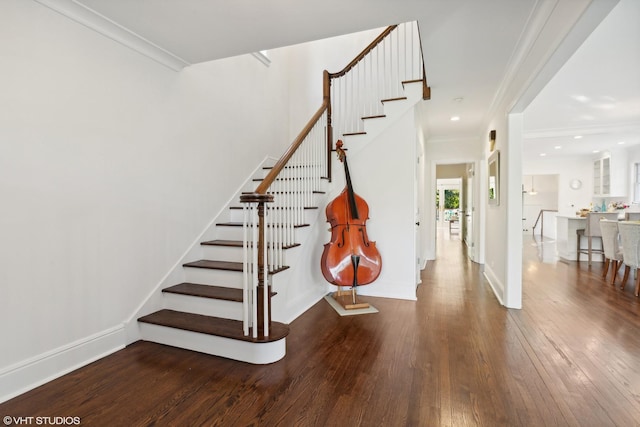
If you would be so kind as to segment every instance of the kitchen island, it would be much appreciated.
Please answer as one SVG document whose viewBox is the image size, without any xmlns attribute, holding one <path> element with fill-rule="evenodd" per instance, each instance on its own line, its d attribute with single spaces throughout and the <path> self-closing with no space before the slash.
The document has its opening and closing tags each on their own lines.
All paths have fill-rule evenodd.
<svg viewBox="0 0 640 427">
<path fill-rule="evenodd" d="M 577 249 L 577 230 L 586 228 L 586 218 L 577 216 L 556 215 L 557 235 L 556 248 L 558 257 L 562 260 L 571 261 L 576 261 L 578 256 Z M 601 249 L 601 239 L 593 239 L 593 249 Z M 601 262 L 601 256 L 592 257 L 592 261 Z M 587 260 L 587 254 L 581 254 L 580 260 Z M 586 248 L 586 238 L 583 238 L 582 246 Z"/>
</svg>

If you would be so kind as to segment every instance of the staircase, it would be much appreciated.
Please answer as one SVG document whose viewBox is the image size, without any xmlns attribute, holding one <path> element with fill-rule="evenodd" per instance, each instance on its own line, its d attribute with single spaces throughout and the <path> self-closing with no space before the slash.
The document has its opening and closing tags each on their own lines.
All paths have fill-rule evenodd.
<svg viewBox="0 0 640 427">
<path fill-rule="evenodd" d="M 331 152 L 334 142 L 332 135 L 331 100 L 343 95 L 331 88 L 331 78 L 340 79 L 359 62 L 355 60 L 341 72 L 331 75 L 325 72 L 325 102 L 282 158 L 275 165 L 263 168 L 259 176 L 247 180 L 250 186 L 258 184 L 257 189 L 249 188 L 240 197 L 241 206 L 233 205 L 228 207 L 225 220 L 215 223 L 212 234 L 216 238 L 199 243 L 204 258 L 184 263 L 181 268 L 186 281 L 162 289 L 161 309 L 137 319 L 142 339 L 255 364 L 267 364 L 282 359 L 286 352 L 286 337 L 289 332 L 288 325 L 271 320 L 271 298 L 278 298 L 274 284 L 291 267 L 285 264 L 288 252 L 297 250 L 306 238 L 302 231 L 311 224 L 326 219 L 318 217 L 327 201 L 326 191 L 331 179 Z M 399 95 L 391 97 L 380 96 L 376 102 L 365 100 L 356 121 L 348 119 L 351 112 L 343 111 L 341 116 L 334 116 L 337 133 L 357 150 L 363 149 L 366 138 L 372 138 L 418 101 L 428 96 L 426 81 L 423 76 L 420 80 L 403 80 Z M 374 49 L 383 48 L 389 34 L 394 34 L 395 26 L 388 29 L 361 54 L 361 60 Z M 399 44 L 399 36 L 388 44 Z M 409 30 L 403 29 L 405 42 Z M 361 102 L 364 96 L 356 95 Z"/>
</svg>

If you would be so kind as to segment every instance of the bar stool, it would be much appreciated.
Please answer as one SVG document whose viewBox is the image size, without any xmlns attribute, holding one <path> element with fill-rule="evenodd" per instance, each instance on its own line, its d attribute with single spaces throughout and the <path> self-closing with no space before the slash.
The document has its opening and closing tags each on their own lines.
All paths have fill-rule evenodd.
<svg viewBox="0 0 640 427">
<path fill-rule="evenodd" d="M 623 262 L 623 255 L 619 240 L 618 221 L 602 219 L 599 222 L 602 236 L 602 243 L 605 261 L 602 276 L 605 281 L 610 265 L 612 272 L 611 285 L 615 285 L 615 282 L 619 268 Z"/>
<path fill-rule="evenodd" d="M 577 261 L 580 261 L 580 254 L 587 254 L 588 258 L 588 265 L 591 266 L 592 260 L 592 254 L 598 254 L 602 256 L 604 261 L 604 253 L 603 249 L 593 249 L 593 237 L 602 240 L 602 236 L 599 221 L 602 219 L 613 220 L 617 220 L 619 214 L 616 212 L 588 212 L 587 217 L 586 225 L 585 229 L 577 229 Z M 581 237 L 587 237 L 587 248 L 583 248 L 581 245 Z"/>
<path fill-rule="evenodd" d="M 640 274 L 638 274 L 638 269 L 640 269 L 640 223 L 632 221 L 623 221 L 619 223 L 619 231 L 621 239 L 623 255 L 623 262 L 625 265 L 625 269 L 624 274 L 620 288 L 624 289 L 630 273 L 630 269 L 633 269 L 636 277 L 635 282 L 636 284 L 634 292 L 636 296 L 640 296 Z"/>
<path fill-rule="evenodd" d="M 640 221 L 640 212 L 626 212 L 625 215 L 625 221 Z"/>
</svg>

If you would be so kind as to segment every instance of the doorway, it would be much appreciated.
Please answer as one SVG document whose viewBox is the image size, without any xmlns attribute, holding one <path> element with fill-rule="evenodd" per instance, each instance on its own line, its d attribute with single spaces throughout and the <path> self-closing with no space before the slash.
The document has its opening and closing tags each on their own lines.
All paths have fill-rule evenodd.
<svg viewBox="0 0 640 427">
<path fill-rule="evenodd" d="M 554 212 L 558 212 L 559 200 L 559 175 L 555 174 L 533 174 L 531 175 L 523 175 L 522 180 L 523 184 L 522 195 L 523 227 L 523 232 L 541 235 L 544 231 L 544 235 L 551 238 L 555 238 L 555 216 Z M 546 214 L 546 223 L 542 221 L 541 215 Z M 540 227 L 544 224 L 544 230 Z"/>
<path fill-rule="evenodd" d="M 467 247 L 467 253 L 471 260 L 477 262 L 474 227 L 475 200 L 474 191 L 475 163 L 457 163 L 455 164 L 436 164 L 436 225 L 438 229 L 436 236 L 443 236 L 463 242 Z"/>
<path fill-rule="evenodd" d="M 454 178 L 450 179 L 437 179 L 437 192 L 436 196 L 437 212 L 438 227 L 448 230 L 449 238 L 460 238 L 461 234 L 461 230 L 460 201 L 462 189 L 462 178 Z"/>
</svg>

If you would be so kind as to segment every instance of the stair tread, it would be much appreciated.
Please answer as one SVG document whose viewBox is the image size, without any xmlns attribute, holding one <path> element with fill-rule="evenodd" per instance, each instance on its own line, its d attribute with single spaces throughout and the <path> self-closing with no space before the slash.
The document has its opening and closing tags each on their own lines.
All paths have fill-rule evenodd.
<svg viewBox="0 0 640 427">
<path fill-rule="evenodd" d="M 239 240 L 233 240 L 215 239 L 217 240 L 206 241 L 201 243 L 201 245 L 216 246 L 241 247 L 243 246 L 243 241 Z"/>
<path fill-rule="evenodd" d="M 231 288 L 219 286 L 198 284 L 194 283 L 185 282 L 163 289 L 163 292 L 207 298 L 241 302 L 243 301 L 243 289 Z"/>
<path fill-rule="evenodd" d="M 382 103 L 394 101 L 398 101 L 405 100 L 408 98 L 406 97 L 397 97 L 395 98 L 390 98 L 381 100 Z"/>
<path fill-rule="evenodd" d="M 235 210 L 241 210 L 244 208 L 241 206 L 232 206 L 228 209 Z M 307 206 L 302 209 L 309 210 L 318 209 L 318 207 L 316 206 Z M 280 210 L 284 208 L 282 207 L 275 207 L 271 209 L 273 209 Z"/>
<path fill-rule="evenodd" d="M 224 261 L 210 260 L 203 260 L 205 259 L 196 261 L 183 264 L 186 267 L 190 267 L 203 268 L 225 270 L 243 272 L 243 263 L 241 262 Z"/>
<path fill-rule="evenodd" d="M 290 194 L 289 192 L 277 191 L 273 192 L 269 191 L 265 194 Z M 311 193 L 316 194 L 323 194 L 327 193 L 325 191 L 317 190 L 312 190 Z M 254 193 L 247 191 L 245 191 L 240 194 L 252 194 Z"/>
<path fill-rule="evenodd" d="M 166 309 L 164 309 L 138 319 L 140 322 L 152 324 L 222 337 L 250 342 L 259 343 L 274 342 L 286 337 L 289 332 L 289 326 L 278 322 L 271 322 L 270 337 L 256 338 L 243 335 L 243 327 L 241 321 L 220 318 Z"/>
<path fill-rule="evenodd" d="M 242 222 L 238 222 L 230 221 L 232 222 L 216 223 L 217 226 L 225 226 L 240 227 L 244 226 Z M 307 227 L 310 225 L 308 224 L 298 224 L 300 225 L 295 225 L 293 226 L 294 228 Z"/>
<path fill-rule="evenodd" d="M 204 259 L 196 261 L 183 264 L 184 267 L 189 267 L 209 269 L 219 270 L 223 270 L 239 272 L 243 272 L 243 262 L 222 261 L 216 260 L 208 260 Z M 285 270 L 289 268 L 289 266 L 283 266 L 277 269 L 269 271 L 270 274 L 275 274 Z"/>
<path fill-rule="evenodd" d="M 232 288 L 221 286 L 200 284 L 194 283 L 184 282 L 162 290 L 162 292 L 206 298 L 238 302 L 243 302 L 243 290 L 239 288 Z M 277 292 L 272 292 L 271 297 L 277 295 Z"/>
<path fill-rule="evenodd" d="M 300 180 L 312 181 L 316 179 L 317 178 L 312 176 L 309 176 L 305 177 L 288 177 L 276 178 L 276 181 L 302 181 Z M 265 178 L 253 178 L 252 181 L 255 182 L 260 182 L 264 181 Z"/>
<path fill-rule="evenodd" d="M 223 240 L 219 239 L 215 240 L 203 242 L 202 241 L 201 245 L 212 246 L 217 246 L 236 247 L 243 248 L 243 241 L 239 240 Z M 299 242 L 289 245 L 283 245 L 283 249 L 289 249 L 295 247 L 300 246 Z"/>
</svg>

